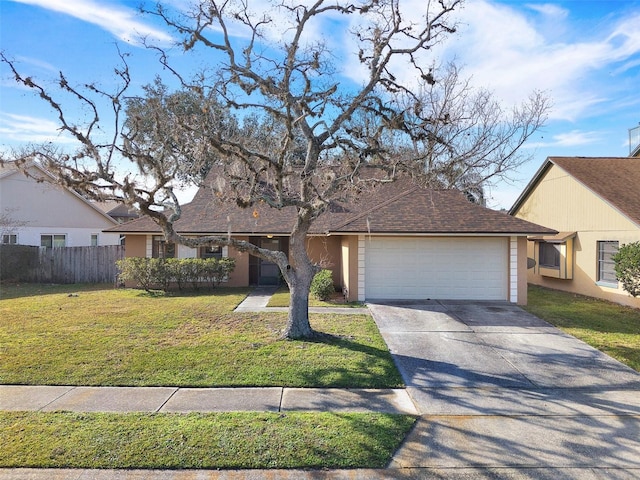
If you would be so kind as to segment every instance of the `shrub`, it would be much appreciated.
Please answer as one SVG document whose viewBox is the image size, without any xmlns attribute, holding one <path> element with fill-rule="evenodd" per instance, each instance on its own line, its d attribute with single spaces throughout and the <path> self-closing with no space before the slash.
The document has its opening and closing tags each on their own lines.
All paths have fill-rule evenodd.
<svg viewBox="0 0 640 480">
<path fill-rule="evenodd" d="M 139 287 L 149 292 L 154 281 L 153 271 L 151 267 L 151 261 L 155 259 L 136 257 L 129 257 L 117 261 L 116 263 L 120 272 L 119 275 L 119 280 L 123 282 L 132 281 Z"/>
<path fill-rule="evenodd" d="M 130 281 L 135 282 L 136 286 L 143 288 L 149 292 L 154 285 L 166 291 L 173 282 L 181 290 L 189 283 L 195 291 L 202 282 L 207 282 L 213 288 L 229 276 L 235 267 L 235 260 L 230 258 L 217 259 L 213 258 L 207 259 L 190 258 L 180 259 L 172 258 L 168 259 L 129 257 L 116 262 L 120 271 L 119 278 L 122 282 Z"/>
<path fill-rule="evenodd" d="M 184 286 L 189 280 L 189 272 L 187 268 L 186 262 L 183 259 L 170 258 L 166 260 L 166 264 L 167 274 L 171 280 L 175 283 L 179 290 L 182 291 Z"/>
<path fill-rule="evenodd" d="M 203 274 L 203 264 L 204 260 L 195 258 L 187 258 L 180 260 L 182 270 L 184 273 L 186 282 L 190 283 L 193 290 L 198 290 Z"/>
<path fill-rule="evenodd" d="M 318 300 L 323 301 L 329 299 L 334 292 L 335 291 L 333 283 L 332 274 L 331 270 L 322 270 L 314 276 L 310 289 L 310 293 Z"/>
<path fill-rule="evenodd" d="M 616 254 L 612 258 L 615 263 L 614 268 L 618 279 L 622 284 L 625 291 L 635 297 L 640 296 L 640 242 L 635 242 L 621 246 Z"/>
<path fill-rule="evenodd" d="M 227 257 L 219 259 L 211 258 L 203 260 L 202 276 L 210 285 L 213 288 L 220 284 L 235 268 L 235 260 Z"/>
</svg>

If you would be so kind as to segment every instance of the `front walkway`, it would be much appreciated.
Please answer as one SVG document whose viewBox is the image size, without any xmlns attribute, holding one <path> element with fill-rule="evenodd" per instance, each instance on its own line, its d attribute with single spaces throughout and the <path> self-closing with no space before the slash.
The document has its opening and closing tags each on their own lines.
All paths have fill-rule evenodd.
<svg viewBox="0 0 640 480">
<path fill-rule="evenodd" d="M 267 307 L 271 297 L 276 291 L 280 287 L 264 286 L 255 288 L 236 308 L 234 312 L 287 312 L 289 307 Z M 370 314 L 368 308 L 364 307 L 360 308 L 342 307 L 309 307 L 309 313 L 315 313 L 350 314 Z"/>
</svg>

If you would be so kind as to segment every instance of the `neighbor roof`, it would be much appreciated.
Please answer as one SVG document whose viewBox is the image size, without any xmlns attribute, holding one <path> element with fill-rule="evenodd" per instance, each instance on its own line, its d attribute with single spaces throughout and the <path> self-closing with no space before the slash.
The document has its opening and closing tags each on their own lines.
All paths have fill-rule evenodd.
<svg viewBox="0 0 640 480">
<path fill-rule="evenodd" d="M 470 202 L 462 192 L 451 190 L 432 190 L 413 184 L 409 178 L 381 185 L 361 194 L 357 201 L 347 204 L 332 204 L 326 212 L 318 218 L 312 227 L 311 234 L 373 233 L 378 234 L 517 234 L 525 235 L 557 233 L 555 231 Z M 181 218 L 175 223 L 175 230 L 182 234 L 226 234 L 230 232 L 236 235 L 289 235 L 295 220 L 295 208 L 289 207 L 279 210 L 263 205 L 242 209 L 233 203 L 222 201 L 205 188 L 201 188 L 191 203 L 184 205 Z M 159 227 L 147 216 L 110 229 L 109 232 L 132 233 L 160 233 Z"/>
<path fill-rule="evenodd" d="M 511 208 L 509 214 L 514 215 L 552 165 L 556 165 L 566 172 L 587 188 L 599 196 L 634 222 L 640 226 L 640 158 L 632 157 L 549 157 L 544 163 Z"/>
</svg>

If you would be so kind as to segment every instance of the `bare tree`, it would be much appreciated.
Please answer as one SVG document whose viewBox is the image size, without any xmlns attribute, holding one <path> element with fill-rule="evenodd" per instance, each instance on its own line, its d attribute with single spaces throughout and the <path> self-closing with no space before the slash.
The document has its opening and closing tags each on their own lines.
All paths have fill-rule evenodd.
<svg viewBox="0 0 640 480">
<path fill-rule="evenodd" d="M 30 78 L 22 77 L 13 63 L 3 55 L 2 60 L 10 65 L 17 81 L 35 90 L 57 112 L 62 129 L 78 139 L 80 147 L 73 155 L 46 146 L 15 153 L 16 160 L 38 159 L 56 175 L 57 181 L 91 198 L 116 200 L 138 207 L 162 228 L 167 240 L 194 247 L 202 245 L 229 245 L 278 264 L 292 295 L 284 338 L 300 338 L 314 336 L 308 320 L 308 288 L 320 267 L 309 260 L 305 240 L 312 224 L 332 202 L 346 199 L 374 182 L 392 181 L 400 175 L 410 175 L 431 187 L 473 189 L 490 180 L 504 176 L 527 159 L 517 150 L 543 124 L 548 106 L 542 94 L 534 93 L 529 101 L 507 114 L 487 91 L 474 92 L 453 67 L 435 68 L 433 60 L 427 60 L 433 46 L 456 31 L 450 16 L 461 0 L 421 1 L 421 12 L 401 12 L 402 0 L 363 0 L 358 2 L 283 0 L 270 2 L 270 11 L 254 12 L 246 0 L 202 1 L 187 13 L 174 12 L 161 5 L 146 14 L 158 16 L 180 35 L 185 52 L 209 52 L 216 60 L 193 78 L 176 70 L 165 51 L 157 47 L 162 64 L 179 79 L 185 92 L 201 110 L 172 115 L 170 129 L 160 103 L 152 116 L 129 116 L 123 124 L 123 102 L 131 80 L 126 62 L 117 70 L 123 88 L 110 94 L 92 85 L 75 89 L 61 73 L 59 86 L 94 111 L 94 118 L 82 127 L 72 123 L 51 93 Z M 246 208 L 261 203 L 277 209 L 295 208 L 295 220 L 290 227 L 290 253 L 267 250 L 230 237 L 183 238 L 173 228 L 182 211 L 173 190 L 186 159 L 192 169 L 212 162 L 216 167 L 218 193 Z M 361 73 L 361 82 L 348 86 L 341 74 L 339 59 L 322 40 L 311 38 L 318 21 L 327 17 L 350 23 L 349 33 L 355 53 L 353 68 Z M 105 97 L 112 105 L 116 131 L 112 141 L 99 143 L 93 137 L 99 123 L 96 98 Z M 138 166 L 138 174 L 118 175 L 117 160 L 123 157 Z M 263 135 L 246 133 L 258 124 Z M 271 31 L 282 32 L 278 41 L 270 40 Z M 362 174 L 374 168 L 378 175 Z M 160 135 L 147 135 L 153 129 Z"/>
</svg>

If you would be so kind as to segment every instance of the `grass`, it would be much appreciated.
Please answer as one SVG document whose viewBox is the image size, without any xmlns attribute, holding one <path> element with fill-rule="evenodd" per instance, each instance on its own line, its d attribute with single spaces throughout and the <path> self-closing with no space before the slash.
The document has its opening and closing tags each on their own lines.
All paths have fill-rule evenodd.
<svg viewBox="0 0 640 480">
<path fill-rule="evenodd" d="M 309 297 L 309 306 L 314 307 L 330 307 L 353 308 L 360 308 L 364 305 L 360 302 L 349 302 L 345 301 L 343 294 L 339 292 L 335 292 L 331 297 L 331 298 L 325 301 L 318 300 L 312 296 Z M 271 298 L 268 304 L 269 307 L 288 307 L 290 303 L 290 296 L 288 287 L 284 286 L 279 288 Z"/>
<path fill-rule="evenodd" d="M 137 290 L 87 286 L 20 286 L 3 286 L 0 304 L 0 384 L 137 386 L 263 386 L 385 388 L 402 386 L 402 380 L 371 317 L 364 315 L 343 316 L 328 314 L 311 314 L 312 327 L 328 335 L 316 341 L 286 341 L 278 339 L 287 319 L 285 313 L 232 313 L 233 308 L 246 296 L 248 289 L 219 289 L 213 294 L 206 293 L 178 295 L 150 294 Z"/>
<path fill-rule="evenodd" d="M 541 318 L 636 370 L 640 372 L 640 310 L 635 309 L 601 300 L 570 293 L 547 289 L 530 285 L 528 293 L 528 305 L 524 308 L 531 313 Z"/>
<path fill-rule="evenodd" d="M 218 469 L 275 468 L 382 468 L 386 465 L 415 420 L 410 416 L 375 414 L 286 413 L 142 414 L 0 412 L 0 467 L 71 468 Z"/>
<path fill-rule="evenodd" d="M 0 298 L 0 384 L 228 386 L 366 387 L 370 388 L 402 386 L 402 381 L 370 316 L 311 315 L 312 327 L 327 334 L 319 341 L 286 341 L 278 339 L 287 318 L 283 313 L 240 314 L 231 312 L 246 295 L 248 289 L 219 289 L 213 294 L 206 293 L 181 295 L 154 293 L 100 286 L 59 286 L 22 285 L 2 287 Z M 53 412 L 0 412 L 0 467 L 67 468 L 215 469 L 274 468 L 380 468 L 385 467 L 416 419 L 412 416 L 382 414 L 290 413 L 125 414 Z"/>
</svg>

